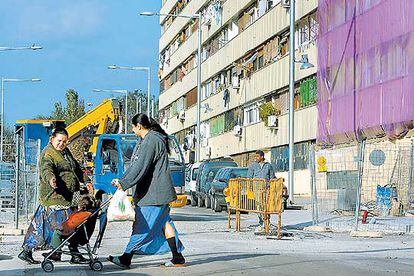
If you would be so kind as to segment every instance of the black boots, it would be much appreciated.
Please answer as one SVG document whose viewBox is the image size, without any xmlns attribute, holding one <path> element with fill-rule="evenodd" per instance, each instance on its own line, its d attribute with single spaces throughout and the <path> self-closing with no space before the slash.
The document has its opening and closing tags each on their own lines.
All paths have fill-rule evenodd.
<svg viewBox="0 0 414 276">
<path fill-rule="evenodd" d="M 173 257 L 171 261 L 170 262 L 170 267 L 171 265 L 171 264 L 175 266 L 180 266 L 185 264 L 185 259 L 182 254 L 178 252 L 176 243 L 175 238 L 176 237 L 171 237 L 173 238 L 168 238 L 167 241 L 172 253 Z M 167 264 L 166 262 L 166 266 L 168 266 Z"/>
<path fill-rule="evenodd" d="M 109 261 L 124 269 L 130 269 L 131 262 L 133 255 L 133 253 L 124 253 L 124 254 L 118 257 L 116 256 L 110 256 L 106 259 Z"/>
<path fill-rule="evenodd" d="M 89 260 L 85 258 L 80 254 L 74 254 L 76 255 L 72 255 L 70 262 L 72 264 L 84 264 L 89 263 Z"/>
<path fill-rule="evenodd" d="M 24 249 L 18 256 L 18 258 L 30 264 L 40 264 L 40 261 L 34 260 L 31 250 Z"/>
<path fill-rule="evenodd" d="M 61 261 L 61 253 L 57 252 L 56 252 L 52 254 L 48 259 L 52 261 L 59 262 Z M 42 253 L 42 256 L 46 258 L 50 253 L 51 252 L 45 252 L 47 253 Z"/>
<path fill-rule="evenodd" d="M 73 245 L 71 244 L 69 245 L 69 249 L 70 251 L 72 256 L 70 260 L 70 263 L 73 264 L 82 264 L 89 263 L 89 260 L 83 257 L 84 256 L 80 253 L 77 245 Z"/>
</svg>

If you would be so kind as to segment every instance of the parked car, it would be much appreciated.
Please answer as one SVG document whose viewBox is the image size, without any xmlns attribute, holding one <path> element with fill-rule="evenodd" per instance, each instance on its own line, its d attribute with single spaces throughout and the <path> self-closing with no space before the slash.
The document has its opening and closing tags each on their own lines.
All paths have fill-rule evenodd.
<svg viewBox="0 0 414 276">
<path fill-rule="evenodd" d="M 211 187 L 211 183 L 212 183 L 216 174 L 221 168 L 230 167 L 237 167 L 237 163 L 230 159 L 223 159 L 221 160 L 205 161 L 201 163 L 198 173 L 196 184 L 195 200 L 197 201 L 197 206 L 200 207 L 204 206 L 209 209 L 211 204 L 211 199 L 209 193 Z"/>
<path fill-rule="evenodd" d="M 195 193 L 196 191 L 196 182 L 199 169 L 200 163 L 194 163 L 187 167 L 186 173 L 185 192 L 186 196 L 187 194 L 187 199 L 190 203 L 192 207 L 197 205 L 197 201 Z"/>
<path fill-rule="evenodd" d="M 248 168 L 244 167 L 226 167 L 228 168 L 223 168 L 218 171 L 211 185 L 210 193 L 211 205 L 211 209 L 216 212 L 220 212 L 227 206 L 223 192 L 223 191 L 228 185 L 230 179 L 237 178 L 243 178 L 247 177 L 248 172 Z"/>
</svg>

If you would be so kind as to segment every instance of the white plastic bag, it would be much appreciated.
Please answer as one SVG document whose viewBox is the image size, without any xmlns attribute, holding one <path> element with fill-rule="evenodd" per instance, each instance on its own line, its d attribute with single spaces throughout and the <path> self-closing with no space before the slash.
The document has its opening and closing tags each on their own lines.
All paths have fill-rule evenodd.
<svg viewBox="0 0 414 276">
<path fill-rule="evenodd" d="M 117 190 L 112 198 L 107 211 L 107 216 L 108 222 L 119 221 L 134 221 L 135 219 L 135 212 L 133 207 L 127 196 L 126 192 L 121 190 Z"/>
</svg>

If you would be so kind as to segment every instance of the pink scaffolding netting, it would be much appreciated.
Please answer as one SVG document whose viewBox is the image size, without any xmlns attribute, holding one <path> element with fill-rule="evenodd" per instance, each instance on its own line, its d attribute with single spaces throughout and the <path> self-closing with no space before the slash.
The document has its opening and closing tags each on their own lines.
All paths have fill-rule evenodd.
<svg viewBox="0 0 414 276">
<path fill-rule="evenodd" d="M 318 125 L 317 138 L 319 143 L 326 144 L 338 143 L 345 140 L 359 139 L 366 129 L 380 129 L 389 136 L 399 135 L 411 127 L 414 116 L 414 0 L 319 0 L 318 12 L 319 16 L 318 63 Z"/>
</svg>

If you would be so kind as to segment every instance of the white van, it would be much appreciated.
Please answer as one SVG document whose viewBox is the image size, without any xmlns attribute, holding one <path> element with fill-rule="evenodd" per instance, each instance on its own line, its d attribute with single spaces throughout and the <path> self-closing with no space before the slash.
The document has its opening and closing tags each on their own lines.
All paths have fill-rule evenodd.
<svg viewBox="0 0 414 276">
<path fill-rule="evenodd" d="M 187 167 L 186 175 L 185 188 L 185 193 L 187 196 L 187 200 L 191 202 L 189 203 L 193 206 L 196 206 L 197 204 L 195 193 L 196 191 L 196 182 L 200 163 L 194 163 Z"/>
</svg>

